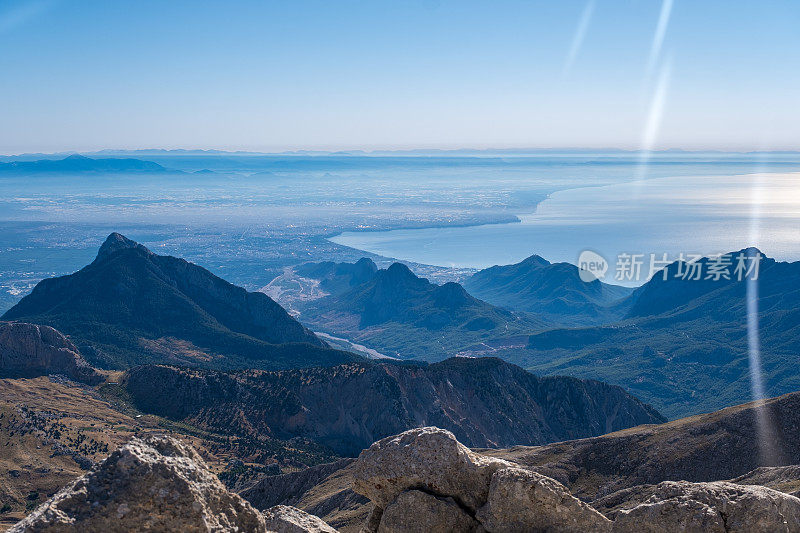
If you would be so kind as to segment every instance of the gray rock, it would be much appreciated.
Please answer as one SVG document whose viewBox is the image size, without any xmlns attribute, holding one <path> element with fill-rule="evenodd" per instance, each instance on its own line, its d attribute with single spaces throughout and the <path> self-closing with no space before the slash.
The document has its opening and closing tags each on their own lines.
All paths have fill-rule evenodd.
<svg viewBox="0 0 800 533">
<path fill-rule="evenodd" d="M 110 533 L 147 530 L 192 532 L 227 531 L 266 532 L 265 520 L 261 513 L 240 497 L 227 491 L 217 477 L 212 474 L 196 452 L 175 439 L 164 437 L 149 437 L 144 440 L 135 438 L 113 453 L 93 470 L 70 484 L 8 531 L 12 533 L 33 532 L 98 532 Z"/>
<path fill-rule="evenodd" d="M 478 522 L 457 505 L 452 498 L 442 498 L 417 490 L 411 490 L 402 493 L 392 502 L 387 506 L 382 515 L 377 531 L 381 533 L 410 533 L 425 532 L 448 533 L 470 533 L 482 531 Z"/>
<path fill-rule="evenodd" d="M 486 502 L 492 475 L 495 471 L 514 465 L 506 461 L 476 454 L 457 441 L 451 432 L 433 427 L 413 429 L 376 442 L 361 453 L 353 469 L 354 491 L 367 497 L 378 507 L 383 509 L 403 492 L 412 489 L 421 489 L 433 494 L 452 498 L 459 504 L 473 513 Z"/>
<path fill-rule="evenodd" d="M 596 510 L 571 495 L 567 488 L 560 483 L 546 476 L 520 468 L 507 468 L 496 471 L 492 477 L 487 503 L 477 512 L 476 517 L 487 530 L 493 533 L 556 532 L 564 533 L 611 532 L 611 522 Z"/>
<path fill-rule="evenodd" d="M 795 496 L 800 497 L 800 465 L 796 465 L 768 467 L 760 467 L 751 471 L 746 474 L 730 480 L 733 483 L 745 485 L 762 485 Z"/>
<path fill-rule="evenodd" d="M 377 533 L 381 520 L 383 512 L 382 508 L 373 505 L 367 518 L 363 526 L 360 530 L 360 533 Z"/>
<path fill-rule="evenodd" d="M 17 322 L 0 322 L 0 376 L 22 377 L 53 374 L 63 374 L 74 380 L 90 384 L 97 384 L 103 380 L 103 376 L 90 366 L 81 356 L 77 347 L 60 332 L 49 326 Z"/>
<path fill-rule="evenodd" d="M 337 533 L 337 531 L 319 518 L 294 507 L 283 505 L 278 505 L 268 509 L 263 512 L 265 518 L 267 530 L 277 533 Z"/>
<path fill-rule="evenodd" d="M 800 532 L 800 498 L 761 486 L 718 482 L 667 481 L 654 485 L 640 485 L 607 495 L 589 505 L 574 497 L 564 485 L 543 474 L 473 452 L 457 442 L 451 433 L 437 428 L 419 428 L 376 442 L 352 466 L 355 491 L 369 498 L 375 507 L 361 532 L 368 533 L 401 533 L 415 531 L 487 531 L 491 533 L 555 532 L 566 533 L 598 532 L 602 533 L 711 532 L 727 533 L 772 532 L 783 533 Z M 795 468 L 753 472 L 748 479 L 766 479 L 793 484 Z"/>
<path fill-rule="evenodd" d="M 650 496 L 647 500 L 629 509 L 619 510 L 613 525 L 613 533 L 653 533 L 667 531 L 679 531 L 689 533 L 761 533 L 800 532 L 800 499 L 765 487 L 739 485 L 727 482 L 694 483 L 683 481 L 667 481 L 654 486 L 649 490 Z"/>
</svg>

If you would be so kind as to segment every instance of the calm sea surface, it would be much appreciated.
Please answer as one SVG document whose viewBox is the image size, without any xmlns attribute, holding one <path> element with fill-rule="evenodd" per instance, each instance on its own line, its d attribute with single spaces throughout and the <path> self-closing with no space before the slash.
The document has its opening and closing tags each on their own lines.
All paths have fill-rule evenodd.
<svg viewBox="0 0 800 533">
<path fill-rule="evenodd" d="M 534 253 L 553 261 L 576 262 L 581 251 L 590 249 L 603 255 L 613 265 L 620 253 L 642 253 L 649 260 L 650 254 L 674 256 L 682 252 L 708 254 L 724 253 L 755 245 L 770 256 L 784 260 L 800 260 L 800 173 L 785 173 L 666 177 L 598 187 L 576 188 L 557 192 L 541 203 L 534 214 L 520 214 L 521 222 L 470 227 L 399 230 L 380 232 L 347 232 L 331 239 L 337 243 L 395 258 L 437 265 L 481 268 L 493 265 L 514 263 Z"/>
</svg>

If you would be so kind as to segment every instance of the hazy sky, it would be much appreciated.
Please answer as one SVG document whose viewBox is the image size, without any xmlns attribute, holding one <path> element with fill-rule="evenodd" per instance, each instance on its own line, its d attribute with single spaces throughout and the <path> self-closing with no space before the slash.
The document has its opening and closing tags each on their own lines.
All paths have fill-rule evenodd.
<svg viewBox="0 0 800 533">
<path fill-rule="evenodd" d="M 800 149 L 800 5 L 798 1 L 631 0 L 482 2 L 460 1 L 166 1 L 0 0 L 0 153 L 145 147 L 274 150 L 301 148 L 516 147 L 571 147 Z"/>
</svg>

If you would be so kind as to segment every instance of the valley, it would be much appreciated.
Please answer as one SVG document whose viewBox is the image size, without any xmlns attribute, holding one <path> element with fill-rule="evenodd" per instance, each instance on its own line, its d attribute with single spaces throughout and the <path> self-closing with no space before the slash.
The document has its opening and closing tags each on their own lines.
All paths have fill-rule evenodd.
<svg viewBox="0 0 800 533">
<path fill-rule="evenodd" d="M 544 475 L 612 521 L 643 501 L 666 480 L 700 483 L 725 479 L 792 492 L 800 485 L 795 470 L 797 393 L 701 415 L 709 399 L 699 395 L 684 405 L 614 371 L 625 366 L 601 365 L 608 382 L 566 376 L 581 374 L 582 350 L 600 349 L 612 342 L 636 349 L 638 337 L 659 347 L 635 362 L 638 372 L 662 355 L 675 332 L 698 327 L 695 346 L 713 346 L 715 332 L 727 331 L 730 350 L 741 349 L 730 333 L 741 327 L 747 280 L 693 281 L 674 275 L 686 265 L 670 264 L 665 274 L 634 290 L 579 280 L 577 268 L 534 257 L 515 265 L 462 274 L 462 282 L 499 306 L 474 298 L 459 282 L 432 283 L 399 262 L 381 268 L 373 261 L 305 263 L 285 270 L 280 281 L 259 292 L 248 292 L 183 259 L 159 255 L 120 234 L 110 234 L 91 263 L 74 274 L 45 280 L 4 315 L 0 327 L 0 439 L 9 453 L 2 464 L 2 524 L 9 525 L 37 507 L 71 479 L 86 472 L 133 438 L 167 435 L 196 449 L 215 478 L 259 508 L 288 504 L 320 517 L 342 531 L 357 531 L 369 513 L 368 501 L 354 491 L 355 457 L 374 442 L 430 425 L 441 428 L 469 447 Z M 792 338 L 795 265 L 764 258 L 759 274 L 765 370 L 773 369 L 772 353 Z M 695 359 L 672 357 L 657 369 L 683 373 L 682 387 L 689 387 L 687 361 L 700 373 L 730 363 L 716 351 L 714 357 L 693 351 Z M 573 356 L 548 357 L 549 364 L 570 362 L 565 371 L 532 373 L 507 361 L 557 352 Z M 732 395 L 719 395 L 725 385 L 715 385 L 717 401 L 736 404 L 739 379 L 728 382 Z M 335 349 L 344 337 L 364 340 L 361 352 Z M 757 418 L 769 420 L 771 449 L 765 448 Z M 336 334 L 316 335 L 308 328 L 326 328 Z M 265 293 L 287 302 L 288 312 Z M 731 371 L 707 379 L 730 380 Z M 675 420 L 684 408 L 695 416 Z M 395 359 L 375 358 L 386 351 Z"/>
<path fill-rule="evenodd" d="M 383 2 L 257 1 L 81 2 L 10 0 L 0 2 L 1 98 L 0 157 L 0 533 L 800 533 L 800 68 L 800 2 L 577 1 L 573 2 Z"/>
</svg>

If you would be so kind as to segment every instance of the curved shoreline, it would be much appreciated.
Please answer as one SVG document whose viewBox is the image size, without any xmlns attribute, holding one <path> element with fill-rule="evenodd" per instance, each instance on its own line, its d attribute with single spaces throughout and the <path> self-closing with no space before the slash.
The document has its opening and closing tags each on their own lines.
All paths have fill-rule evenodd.
<svg viewBox="0 0 800 533">
<path fill-rule="evenodd" d="M 516 214 L 514 222 L 458 225 L 437 225 L 426 228 L 400 228 L 378 231 L 346 231 L 327 238 L 332 243 L 369 253 L 418 263 L 445 267 L 484 268 L 493 264 L 510 264 L 536 253 L 552 261 L 574 263 L 580 250 L 594 248 L 601 242 L 615 258 L 619 252 L 657 253 L 698 252 L 711 255 L 741 248 L 739 244 L 769 249 L 770 255 L 792 259 L 799 253 L 797 243 L 778 238 L 792 221 L 781 214 L 794 211 L 795 198 L 783 192 L 800 174 L 796 172 L 777 172 L 763 173 L 742 172 L 710 175 L 686 174 L 571 187 L 550 192 L 530 211 Z M 759 216 L 763 230 L 754 238 L 746 239 L 757 204 L 763 206 Z M 543 206 L 557 198 L 561 199 L 543 211 Z M 383 235 L 372 242 L 367 233 Z M 754 191 L 758 188 L 767 198 L 761 199 Z M 696 235 L 694 249 L 688 233 Z M 532 226 L 527 230 L 514 230 L 522 226 Z M 527 248 L 527 253 L 519 253 L 520 248 Z"/>
</svg>

